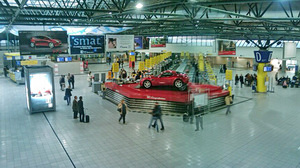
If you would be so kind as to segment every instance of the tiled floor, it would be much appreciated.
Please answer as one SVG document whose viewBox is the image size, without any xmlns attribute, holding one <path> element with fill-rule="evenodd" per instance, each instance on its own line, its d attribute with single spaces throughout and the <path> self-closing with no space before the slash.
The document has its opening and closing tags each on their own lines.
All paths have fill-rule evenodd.
<svg viewBox="0 0 300 168">
<path fill-rule="evenodd" d="M 63 98 L 64 93 L 58 89 L 58 77 L 55 77 L 57 106 L 57 112 L 38 113 L 31 115 L 27 112 L 24 85 L 19 86 L 0 76 L 0 168 L 25 167 L 44 167 L 74 167 L 72 163 L 77 167 L 93 167 L 97 168 L 114 167 L 167 167 L 176 167 L 180 168 L 191 167 L 205 167 L 217 168 L 221 167 L 252 168 L 272 167 L 285 168 L 300 167 L 300 122 L 299 108 L 300 88 L 291 88 L 285 89 L 276 86 L 275 93 L 257 94 L 252 93 L 249 87 L 235 89 L 235 95 L 254 99 L 232 106 L 232 114 L 225 116 L 225 109 L 208 114 L 204 116 L 204 130 L 195 133 L 195 125 L 183 122 L 181 117 L 164 116 L 165 130 L 158 133 L 153 129 L 148 129 L 147 126 L 150 118 L 150 114 L 136 113 L 128 113 L 127 118 L 127 125 L 119 124 L 117 120 L 119 115 L 114 104 L 102 99 L 91 92 L 91 88 L 87 87 L 86 75 L 77 75 L 73 95 L 83 96 L 84 104 L 91 119 L 91 123 L 81 123 L 77 120 L 72 119 L 71 107 L 67 105 Z M 241 73 L 246 71 L 236 70 L 235 73 Z"/>
</svg>

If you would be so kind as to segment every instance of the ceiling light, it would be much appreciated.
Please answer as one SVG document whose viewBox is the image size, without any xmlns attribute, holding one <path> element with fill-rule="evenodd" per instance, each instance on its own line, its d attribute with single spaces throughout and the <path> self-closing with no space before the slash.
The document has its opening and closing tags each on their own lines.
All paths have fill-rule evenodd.
<svg viewBox="0 0 300 168">
<path fill-rule="evenodd" d="M 113 12 L 109 12 L 110 16 L 112 13 Z"/>
<path fill-rule="evenodd" d="M 137 3 L 136 7 L 137 9 L 141 9 L 143 6 L 143 4 L 141 3 Z"/>
</svg>

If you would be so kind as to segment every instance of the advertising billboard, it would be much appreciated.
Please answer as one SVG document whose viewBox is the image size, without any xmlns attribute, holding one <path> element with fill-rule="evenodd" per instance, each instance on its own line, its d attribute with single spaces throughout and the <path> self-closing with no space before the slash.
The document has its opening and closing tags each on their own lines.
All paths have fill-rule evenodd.
<svg viewBox="0 0 300 168">
<path fill-rule="evenodd" d="M 135 50 L 139 49 L 143 49 L 143 37 L 141 36 L 137 36 L 139 37 L 134 37 L 134 44 Z"/>
<path fill-rule="evenodd" d="M 68 54 L 68 38 L 67 31 L 19 31 L 20 55 L 32 55 L 51 54 Z"/>
<path fill-rule="evenodd" d="M 100 53 L 104 53 L 104 36 L 88 35 L 81 35 L 77 36 L 73 35 L 69 37 L 70 50 L 70 54 L 89 54 Z"/>
<path fill-rule="evenodd" d="M 218 40 L 218 55 L 236 55 L 236 42 L 231 40 Z"/>
<path fill-rule="evenodd" d="M 134 35 L 106 35 L 106 51 L 125 51 L 134 50 Z"/>
<path fill-rule="evenodd" d="M 160 47 L 166 47 L 167 38 L 161 37 L 156 38 L 158 37 L 152 37 L 151 40 L 151 48 Z"/>
<path fill-rule="evenodd" d="M 26 75 L 25 82 L 26 87 L 27 103 L 28 109 L 31 113 L 47 111 L 54 111 L 55 109 L 55 93 L 53 77 L 53 70 L 51 67 L 47 66 L 37 66 L 35 67 L 25 67 L 25 77 Z"/>
</svg>

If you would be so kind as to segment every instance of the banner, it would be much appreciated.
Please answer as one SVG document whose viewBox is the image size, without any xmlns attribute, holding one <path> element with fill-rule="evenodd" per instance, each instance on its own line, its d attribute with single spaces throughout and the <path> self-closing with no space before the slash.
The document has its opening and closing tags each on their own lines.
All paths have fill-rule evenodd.
<svg viewBox="0 0 300 168">
<path fill-rule="evenodd" d="M 137 36 L 139 37 L 134 37 L 134 44 L 135 50 L 139 49 L 143 49 L 143 37 L 141 36 Z"/>
<path fill-rule="evenodd" d="M 159 47 L 166 47 L 166 45 L 167 39 L 165 38 L 159 37 L 161 38 L 156 38 L 152 37 L 151 40 L 151 46 L 152 48 Z"/>
<path fill-rule="evenodd" d="M 134 50 L 134 35 L 106 35 L 106 51 L 125 51 Z"/>
<path fill-rule="evenodd" d="M 100 53 L 104 53 L 104 36 L 88 35 L 81 35 L 77 36 L 73 35 L 69 37 L 70 50 L 70 54 L 89 54 Z"/>
<path fill-rule="evenodd" d="M 68 38 L 67 31 L 19 31 L 19 37 L 20 55 L 33 55 L 52 54 L 68 54 Z"/>
<path fill-rule="evenodd" d="M 236 55 L 236 43 L 235 41 L 225 40 L 218 40 L 218 55 Z"/>
<path fill-rule="evenodd" d="M 152 67 L 150 65 L 150 59 L 146 59 L 145 62 L 145 66 L 148 68 Z"/>
</svg>

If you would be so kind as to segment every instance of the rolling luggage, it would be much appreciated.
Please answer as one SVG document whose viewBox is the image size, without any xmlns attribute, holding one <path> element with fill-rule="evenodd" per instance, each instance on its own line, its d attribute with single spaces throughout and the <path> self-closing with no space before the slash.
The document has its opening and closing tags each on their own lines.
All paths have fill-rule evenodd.
<svg viewBox="0 0 300 168">
<path fill-rule="evenodd" d="M 188 122 L 189 121 L 189 117 L 187 113 L 184 113 L 183 116 L 183 120 L 184 122 Z"/>
<path fill-rule="evenodd" d="M 86 121 L 84 122 L 89 123 L 90 119 L 89 115 L 86 115 L 85 118 Z"/>
</svg>

